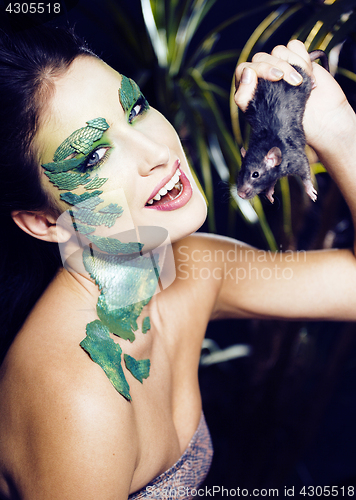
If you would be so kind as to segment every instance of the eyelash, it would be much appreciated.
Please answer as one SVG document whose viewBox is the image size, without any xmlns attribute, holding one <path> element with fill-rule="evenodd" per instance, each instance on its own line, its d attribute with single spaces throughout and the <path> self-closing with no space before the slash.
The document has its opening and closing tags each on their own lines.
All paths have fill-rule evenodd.
<svg viewBox="0 0 356 500">
<path fill-rule="evenodd" d="M 77 168 L 76 170 L 81 173 L 88 172 L 98 169 L 105 161 L 109 155 L 109 151 L 111 148 L 107 146 L 106 147 L 102 146 L 101 146 L 91 152 Z M 106 150 L 103 156 L 95 163 L 89 166 L 89 162 L 92 156 L 102 149 Z"/>
<path fill-rule="evenodd" d="M 140 96 L 133 106 L 132 107 L 129 115 L 128 122 L 131 124 L 136 117 L 143 114 L 145 111 L 149 109 L 149 106 L 147 101 L 144 96 Z M 140 110 L 134 115 L 136 116 L 132 116 L 132 112 L 134 111 L 137 106 L 140 106 Z"/>
</svg>

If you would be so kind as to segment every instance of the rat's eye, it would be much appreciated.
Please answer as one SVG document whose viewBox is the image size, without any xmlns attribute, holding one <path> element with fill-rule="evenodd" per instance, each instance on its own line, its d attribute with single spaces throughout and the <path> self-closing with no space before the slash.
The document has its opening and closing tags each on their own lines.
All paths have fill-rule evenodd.
<svg viewBox="0 0 356 500">
<path fill-rule="evenodd" d="M 252 173 L 252 177 L 255 178 L 259 177 L 259 172 L 256 171 Z"/>
</svg>

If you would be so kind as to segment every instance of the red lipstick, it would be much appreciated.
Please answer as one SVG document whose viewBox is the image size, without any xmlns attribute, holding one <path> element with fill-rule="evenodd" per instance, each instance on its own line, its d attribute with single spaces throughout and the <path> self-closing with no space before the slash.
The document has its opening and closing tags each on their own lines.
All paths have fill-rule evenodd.
<svg viewBox="0 0 356 500">
<path fill-rule="evenodd" d="M 173 188 L 164 194 L 160 200 L 154 200 L 152 204 L 146 203 L 145 207 L 148 208 L 163 211 L 169 211 L 178 209 L 185 205 L 191 198 L 193 191 L 189 180 L 183 171 L 180 169 L 178 170 L 179 176 L 179 180 Z M 155 188 L 151 194 L 148 200 L 152 200 L 166 184 L 170 181 L 177 171 L 177 170 L 180 165 L 180 161 L 178 160 L 174 163 L 171 175 L 166 176 Z"/>
</svg>

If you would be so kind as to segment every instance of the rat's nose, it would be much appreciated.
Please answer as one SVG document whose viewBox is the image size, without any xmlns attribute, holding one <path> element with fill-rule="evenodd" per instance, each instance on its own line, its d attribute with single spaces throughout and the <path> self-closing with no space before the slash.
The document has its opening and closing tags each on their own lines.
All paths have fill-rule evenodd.
<svg viewBox="0 0 356 500">
<path fill-rule="evenodd" d="M 244 191 L 240 191 L 239 189 L 238 194 L 239 196 L 244 199 L 246 198 L 246 193 Z"/>
</svg>

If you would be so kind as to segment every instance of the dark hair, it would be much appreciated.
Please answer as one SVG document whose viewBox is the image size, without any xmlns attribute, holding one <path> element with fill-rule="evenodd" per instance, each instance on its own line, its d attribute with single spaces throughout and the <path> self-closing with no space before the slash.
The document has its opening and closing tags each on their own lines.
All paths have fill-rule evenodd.
<svg viewBox="0 0 356 500">
<path fill-rule="evenodd" d="M 38 128 L 39 119 L 53 91 L 53 77 L 63 74 L 74 59 L 80 55 L 94 55 L 71 29 L 42 27 L 27 32 L 13 33 L 0 31 L 0 139 L 1 143 L 0 166 L 0 227 L 3 231 L 0 246 L 0 362 L 31 309 L 57 271 L 61 263 L 57 244 L 45 242 L 32 237 L 20 230 L 12 219 L 11 212 L 15 210 L 37 211 L 46 209 L 58 215 L 58 211 L 50 198 L 42 188 L 40 181 L 40 170 L 33 141 Z"/>
</svg>

